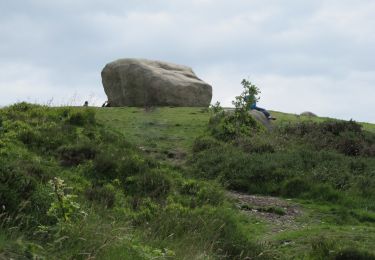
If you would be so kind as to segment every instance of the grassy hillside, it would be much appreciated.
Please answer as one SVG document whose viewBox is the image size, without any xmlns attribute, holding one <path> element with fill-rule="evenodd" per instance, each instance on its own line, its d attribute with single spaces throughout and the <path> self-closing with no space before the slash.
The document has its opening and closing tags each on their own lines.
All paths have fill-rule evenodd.
<svg viewBox="0 0 375 260">
<path fill-rule="evenodd" d="M 248 127 L 234 124 L 229 115 L 198 108 L 158 108 L 146 111 L 141 108 L 52 108 L 21 103 L 0 110 L 0 199 L 2 206 L 0 217 L 0 258 L 28 259 L 33 258 L 58 259 L 331 259 L 375 259 L 375 133 L 375 125 L 363 124 L 363 128 L 354 122 L 333 121 L 323 118 L 312 118 L 274 112 L 277 118 L 273 132 L 269 133 L 247 118 Z"/>
<path fill-rule="evenodd" d="M 162 160 L 168 159 L 168 155 L 174 159 L 179 159 L 186 158 L 186 155 L 192 147 L 194 140 L 205 133 L 210 116 L 209 110 L 200 108 L 181 108 L 177 107 L 171 108 L 163 107 L 165 108 L 155 108 L 151 111 L 147 111 L 143 108 L 114 108 L 96 109 L 98 122 L 116 130 L 126 136 L 126 139 L 144 149 L 150 154 Z M 290 123 L 309 122 L 323 122 L 329 120 L 329 118 L 302 116 L 273 111 L 271 112 L 277 119 L 273 124 L 277 126 Z M 375 124 L 361 123 L 364 130 L 375 133 Z"/>
</svg>

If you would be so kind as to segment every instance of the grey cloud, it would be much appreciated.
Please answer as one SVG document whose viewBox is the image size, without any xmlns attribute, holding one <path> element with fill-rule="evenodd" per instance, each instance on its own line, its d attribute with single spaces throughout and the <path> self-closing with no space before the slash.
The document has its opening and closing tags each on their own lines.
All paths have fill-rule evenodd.
<svg viewBox="0 0 375 260">
<path fill-rule="evenodd" d="M 11 65 L 28 66 L 40 72 L 39 79 L 32 76 L 34 72 L 27 70 L 13 80 L 0 77 L 0 88 L 11 85 L 20 87 L 19 80 L 42 85 L 52 96 L 77 91 L 86 92 L 93 91 L 105 99 L 100 80 L 100 71 L 106 62 L 123 57 L 139 57 L 165 60 L 192 66 L 201 78 L 211 80 L 215 88 L 215 96 L 229 106 L 230 99 L 240 91 L 239 81 L 241 77 L 251 76 L 267 89 L 278 89 L 279 80 L 291 88 L 284 87 L 283 96 L 296 99 L 289 104 L 300 103 L 298 96 L 287 96 L 288 89 L 298 89 L 298 84 L 305 84 L 304 89 L 312 95 L 327 94 L 327 98 L 319 98 L 321 105 L 333 112 L 336 107 L 322 104 L 339 95 L 341 102 L 335 105 L 343 110 L 332 115 L 343 116 L 352 112 L 344 110 L 348 98 L 358 91 L 365 96 L 375 95 L 372 89 L 375 79 L 368 77 L 362 80 L 360 76 L 348 79 L 352 73 L 375 73 L 375 62 L 372 58 L 375 48 L 375 16 L 375 4 L 371 0 L 356 1 L 352 0 L 308 1 L 287 0 L 282 2 L 275 0 L 257 1 L 237 0 L 233 1 L 217 0 L 168 1 L 160 0 L 127 1 L 107 0 L 62 0 L 58 1 L 38 0 L 0 2 L 0 57 L 0 70 L 6 71 Z M 272 102 L 266 104 L 280 110 L 297 111 L 302 104 L 295 107 L 271 98 Z M 326 89 L 335 89 L 335 83 L 347 90 L 338 94 Z M 348 87 L 349 82 L 355 84 L 355 80 L 360 82 L 362 89 L 358 90 Z M 374 107 L 371 102 L 365 101 L 361 110 L 367 111 Z M 12 101 L 23 96 L 21 92 L 9 94 Z M 6 100 L 0 98 L 0 104 L 6 104 Z M 264 94 L 272 95 L 272 91 L 267 90 Z M 43 95 L 36 90 L 34 96 Z"/>
</svg>

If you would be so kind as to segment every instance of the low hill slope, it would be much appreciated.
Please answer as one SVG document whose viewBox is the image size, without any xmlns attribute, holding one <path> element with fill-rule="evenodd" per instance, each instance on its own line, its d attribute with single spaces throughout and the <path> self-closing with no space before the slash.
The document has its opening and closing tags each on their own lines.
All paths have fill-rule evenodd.
<svg viewBox="0 0 375 260">
<path fill-rule="evenodd" d="M 304 117 L 274 112 L 277 118 L 273 133 L 268 133 L 247 117 L 250 128 L 237 125 L 242 130 L 236 132 L 226 114 L 213 115 L 211 111 L 198 108 L 158 108 L 146 111 L 140 108 L 52 108 L 24 103 L 19 103 L 0 110 L 0 259 L 157 259 L 374 259 L 375 223 L 375 145 L 374 125 L 365 124 L 363 128 L 356 123 Z"/>
<path fill-rule="evenodd" d="M 145 150 L 152 155 L 159 159 L 177 159 L 177 161 L 184 158 L 191 148 L 196 138 L 205 134 L 210 116 L 208 109 L 200 108 L 188 108 L 166 107 L 147 110 L 140 108 L 130 107 L 132 108 L 112 108 L 96 109 L 98 122 L 107 126 L 125 135 L 127 140 L 135 144 Z M 273 111 L 271 113 L 278 119 L 271 123 L 276 126 L 292 123 L 309 122 L 323 122 L 331 119 L 328 118 L 303 116 Z M 364 130 L 375 133 L 375 124 L 361 123 Z"/>
</svg>

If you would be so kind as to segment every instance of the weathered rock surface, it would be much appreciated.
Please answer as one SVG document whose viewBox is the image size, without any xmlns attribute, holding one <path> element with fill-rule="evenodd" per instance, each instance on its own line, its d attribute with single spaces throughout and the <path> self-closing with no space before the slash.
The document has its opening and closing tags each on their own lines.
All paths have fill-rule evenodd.
<svg viewBox="0 0 375 260">
<path fill-rule="evenodd" d="M 110 104 L 112 106 L 175 106 L 198 107 L 208 107 L 212 98 L 212 87 L 197 77 L 191 68 L 184 66 L 170 63 L 140 59 L 120 59 L 106 65 L 102 71 L 102 82 Z"/>
<path fill-rule="evenodd" d="M 256 120 L 261 124 L 269 131 L 273 130 L 272 129 L 272 125 L 270 121 L 266 117 L 263 113 L 257 110 L 252 110 L 248 112 L 254 117 L 255 121 Z"/>
<path fill-rule="evenodd" d="M 299 115 L 303 116 L 316 117 L 317 117 L 317 115 L 311 112 L 307 111 L 304 112 Z"/>
</svg>

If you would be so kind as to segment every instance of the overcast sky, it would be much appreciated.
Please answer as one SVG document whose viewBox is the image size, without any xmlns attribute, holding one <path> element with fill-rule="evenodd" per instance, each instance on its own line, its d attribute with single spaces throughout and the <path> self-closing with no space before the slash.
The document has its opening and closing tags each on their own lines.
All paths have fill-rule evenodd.
<svg viewBox="0 0 375 260">
<path fill-rule="evenodd" d="M 248 78 L 262 90 L 259 106 L 274 110 L 293 113 L 311 111 L 319 115 L 361 121 L 375 122 L 375 0 L 182 0 L 26 0 L 0 0 L 0 107 L 22 100 L 54 105 L 67 104 L 80 104 L 87 99 L 92 104 L 101 104 L 106 98 L 101 82 L 100 73 L 105 64 L 119 58 L 129 57 L 163 60 L 192 67 L 198 76 L 213 86 L 213 103 L 218 100 L 225 106 L 231 105 L 231 100 L 241 92 L 241 79 Z"/>
</svg>

